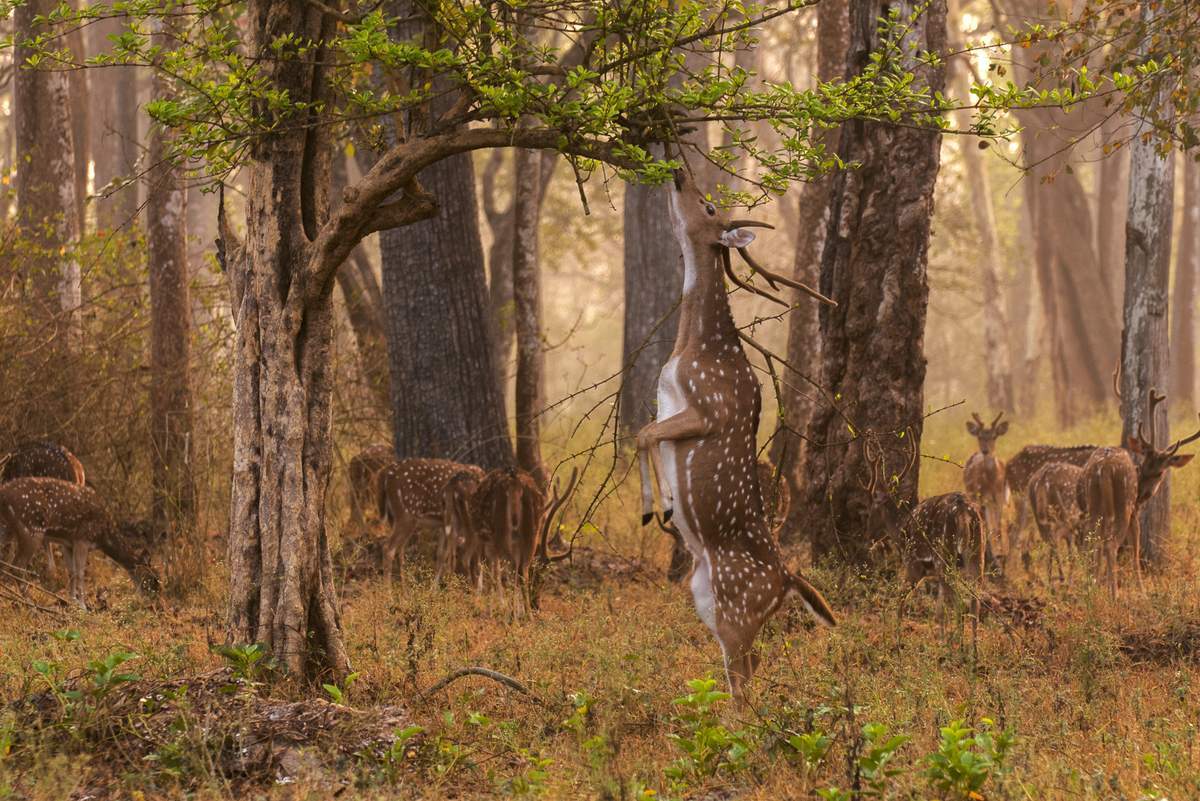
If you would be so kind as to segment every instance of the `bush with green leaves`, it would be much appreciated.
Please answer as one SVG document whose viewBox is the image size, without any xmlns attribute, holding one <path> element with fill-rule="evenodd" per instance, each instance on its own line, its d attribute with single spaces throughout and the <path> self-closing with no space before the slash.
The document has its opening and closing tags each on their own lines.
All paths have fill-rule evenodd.
<svg viewBox="0 0 1200 801">
<path fill-rule="evenodd" d="M 956 719 L 941 729 L 938 749 L 926 757 L 924 774 L 934 789 L 949 801 L 967 801 L 981 797 L 984 786 L 994 777 L 1006 775 L 1009 769 L 1007 759 L 1016 741 L 1015 735 L 1011 730 L 995 731 L 993 721 L 984 717 L 975 729 Z"/>
<path fill-rule="evenodd" d="M 665 772 L 675 785 L 680 787 L 709 778 L 720 773 L 737 773 L 747 768 L 749 758 L 756 745 L 752 734 L 744 730 L 729 730 L 720 720 L 714 709 L 718 703 L 729 700 L 729 694 L 716 689 L 717 680 L 710 678 L 692 680 L 687 683 L 691 692 L 671 702 L 681 711 L 675 716 L 676 731 L 668 737 L 682 754 L 667 767 Z"/>
</svg>

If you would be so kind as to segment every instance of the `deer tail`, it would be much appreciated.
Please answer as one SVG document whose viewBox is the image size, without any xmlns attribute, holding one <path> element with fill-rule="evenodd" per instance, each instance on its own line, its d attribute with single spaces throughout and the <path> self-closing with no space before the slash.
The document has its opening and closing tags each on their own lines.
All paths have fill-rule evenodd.
<svg viewBox="0 0 1200 801">
<path fill-rule="evenodd" d="M 836 626 L 836 621 L 833 611 L 826 600 L 819 591 L 800 574 L 786 573 L 787 592 L 789 596 L 793 594 L 797 595 L 808 610 L 817 620 L 828 626 Z"/>
</svg>

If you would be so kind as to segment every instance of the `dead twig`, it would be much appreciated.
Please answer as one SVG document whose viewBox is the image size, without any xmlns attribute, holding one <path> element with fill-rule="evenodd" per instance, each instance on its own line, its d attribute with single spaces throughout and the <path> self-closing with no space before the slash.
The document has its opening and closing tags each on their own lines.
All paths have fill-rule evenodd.
<svg viewBox="0 0 1200 801">
<path fill-rule="evenodd" d="M 43 606 L 32 601 L 0 584 L 0 595 L 9 599 L 17 603 L 41 612 L 56 616 L 62 619 L 66 619 L 66 614 L 61 610 Z"/>
<path fill-rule="evenodd" d="M 482 667 L 467 667 L 455 671 L 437 682 L 418 696 L 418 703 L 423 702 L 437 692 L 443 689 L 452 683 L 462 678 L 474 675 L 488 678 L 520 693 L 531 697 L 535 697 L 527 687 L 515 679 L 504 674 Z"/>
<path fill-rule="evenodd" d="M 0 561 L 0 574 L 10 578 L 24 585 L 37 589 L 62 603 L 67 606 L 71 606 L 73 602 L 51 590 L 39 583 L 25 578 L 19 575 L 18 571 L 33 575 L 30 571 L 18 567 L 8 562 Z"/>
</svg>

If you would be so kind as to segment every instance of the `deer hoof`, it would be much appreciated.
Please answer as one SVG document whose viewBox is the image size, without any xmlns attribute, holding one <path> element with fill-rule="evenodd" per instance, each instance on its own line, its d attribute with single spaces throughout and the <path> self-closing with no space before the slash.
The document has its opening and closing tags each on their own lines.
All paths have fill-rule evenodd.
<svg viewBox="0 0 1200 801">
<path fill-rule="evenodd" d="M 673 515 L 673 508 L 669 508 L 664 509 L 663 516 L 663 521 L 664 525 L 670 522 Z"/>
<path fill-rule="evenodd" d="M 642 526 L 648 525 L 653 519 L 653 512 L 648 512 L 643 514 L 642 519 Z"/>
</svg>

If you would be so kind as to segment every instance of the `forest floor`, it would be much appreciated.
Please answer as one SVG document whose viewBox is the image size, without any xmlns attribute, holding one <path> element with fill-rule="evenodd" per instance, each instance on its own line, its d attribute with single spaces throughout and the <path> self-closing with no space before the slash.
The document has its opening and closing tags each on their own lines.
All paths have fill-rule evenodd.
<svg viewBox="0 0 1200 801">
<path fill-rule="evenodd" d="M 205 592 L 155 610 L 94 555 L 92 588 L 112 584 L 94 612 L 41 613 L 0 602 L 0 798 L 500 798 L 511 797 L 639 799 L 1200 799 L 1200 536 L 1200 470 L 1181 470 L 1174 485 L 1172 537 L 1166 564 L 1138 591 L 1129 572 L 1118 604 L 1089 579 L 1047 587 L 1039 551 L 1034 576 L 988 587 L 995 607 L 975 631 L 955 613 L 939 624 L 935 602 L 892 581 L 807 569 L 840 616 L 836 629 L 817 628 L 798 606 L 778 614 L 761 635 L 762 666 L 751 687 L 751 709 L 737 715 L 715 691 L 724 689 L 719 649 L 693 610 L 686 589 L 665 581 L 666 538 L 634 526 L 632 495 L 612 498 L 571 565 L 558 567 L 543 583 L 540 610 L 532 619 L 514 620 L 461 585 L 438 590 L 420 563 L 401 585 L 351 571 L 343 589 L 343 622 L 356 676 L 350 683 L 314 691 L 272 679 L 252 649 L 211 649 L 222 636 L 222 575 L 213 568 Z M 922 485 L 929 493 L 953 489 L 955 469 L 932 462 Z M 429 689 L 464 667 L 483 667 L 516 680 L 518 687 L 475 674 Z M 966 439 L 946 430 L 946 451 L 962 454 Z M 940 456 L 936 436 L 924 451 Z"/>
</svg>

